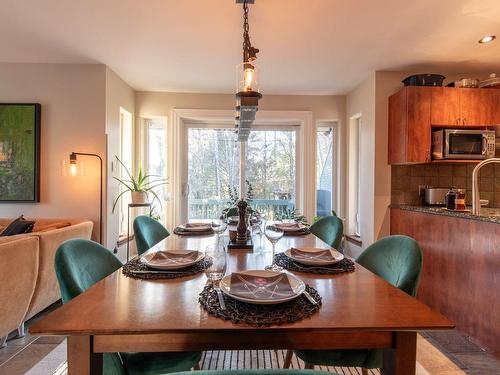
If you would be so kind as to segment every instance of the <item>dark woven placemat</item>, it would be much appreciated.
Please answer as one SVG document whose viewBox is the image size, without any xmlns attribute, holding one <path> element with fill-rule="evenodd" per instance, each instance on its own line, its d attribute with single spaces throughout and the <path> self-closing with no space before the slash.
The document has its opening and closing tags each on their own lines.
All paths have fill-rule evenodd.
<svg viewBox="0 0 500 375">
<path fill-rule="evenodd" d="M 284 324 L 299 321 L 310 316 L 320 309 L 321 303 L 321 297 L 315 289 L 306 284 L 306 289 L 309 293 L 318 303 L 318 305 L 314 305 L 303 295 L 285 303 L 270 305 L 263 305 L 251 304 L 239 301 L 224 295 L 226 310 L 221 310 L 216 292 L 211 285 L 206 285 L 200 295 L 199 300 L 202 307 L 211 315 L 237 323 L 245 323 L 257 326 L 264 326 Z"/>
<path fill-rule="evenodd" d="M 138 257 L 131 260 L 125 264 L 122 268 L 123 274 L 129 277 L 140 279 L 172 279 L 181 277 L 190 276 L 202 272 L 211 265 L 211 261 L 209 261 L 204 259 L 193 265 L 185 268 L 169 271 L 163 271 L 160 273 L 154 273 L 154 271 L 160 271 L 158 270 L 154 270 L 150 268 L 141 262 L 139 257 Z M 137 274 L 132 271 L 153 271 L 152 273 L 142 274 Z"/>
<path fill-rule="evenodd" d="M 337 274 L 347 272 L 353 272 L 355 269 L 355 265 L 353 261 L 347 258 L 345 258 L 338 262 L 332 265 L 317 267 L 319 266 L 311 266 L 303 265 L 299 263 L 294 261 L 287 256 L 283 253 L 279 253 L 275 255 L 275 263 L 280 266 L 287 270 L 307 273 L 316 274 L 321 274 L 326 275 Z"/>
</svg>

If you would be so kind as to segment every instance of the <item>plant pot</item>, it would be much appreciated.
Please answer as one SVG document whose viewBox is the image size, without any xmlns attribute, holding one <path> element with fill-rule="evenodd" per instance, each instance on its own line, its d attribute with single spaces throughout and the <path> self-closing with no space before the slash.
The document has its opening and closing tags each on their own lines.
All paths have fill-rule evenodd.
<svg viewBox="0 0 500 375">
<path fill-rule="evenodd" d="M 147 196 L 146 192 L 142 191 L 132 191 L 131 194 L 132 204 L 142 204 L 147 203 Z"/>
</svg>

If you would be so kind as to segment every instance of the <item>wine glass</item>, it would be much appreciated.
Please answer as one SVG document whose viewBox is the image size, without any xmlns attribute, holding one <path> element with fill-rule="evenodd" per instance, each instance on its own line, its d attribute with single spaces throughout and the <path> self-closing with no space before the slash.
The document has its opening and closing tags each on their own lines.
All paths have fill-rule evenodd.
<svg viewBox="0 0 500 375">
<path fill-rule="evenodd" d="M 275 225 L 277 222 L 267 222 L 264 228 L 264 234 L 269 241 L 271 242 L 272 246 L 272 261 L 271 265 L 266 266 L 264 269 L 278 272 L 283 270 L 283 268 L 275 264 L 275 246 L 278 241 L 283 237 L 284 231 Z"/>
<path fill-rule="evenodd" d="M 212 229 L 216 235 L 216 243 L 218 247 L 220 240 L 220 235 L 224 233 L 226 230 L 228 225 L 226 221 L 223 219 L 216 219 L 212 220 L 211 225 Z"/>
<path fill-rule="evenodd" d="M 211 262 L 211 265 L 205 269 L 205 273 L 208 279 L 214 286 L 218 286 L 219 282 L 224 276 L 226 271 L 227 261 L 227 255 L 225 251 L 224 252 L 224 247 L 218 245 L 210 245 L 206 247 L 205 254 L 205 259 Z"/>
</svg>

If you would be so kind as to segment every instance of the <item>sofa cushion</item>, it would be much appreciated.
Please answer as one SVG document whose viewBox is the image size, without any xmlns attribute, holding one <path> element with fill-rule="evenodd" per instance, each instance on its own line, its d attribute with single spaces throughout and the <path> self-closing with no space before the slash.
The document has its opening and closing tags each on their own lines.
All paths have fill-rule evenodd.
<svg viewBox="0 0 500 375">
<path fill-rule="evenodd" d="M 56 222 L 54 223 L 46 223 L 48 224 L 41 223 L 37 223 L 34 225 L 33 232 L 45 232 L 70 226 L 72 224 L 69 222 Z"/>
<path fill-rule="evenodd" d="M 0 236 L 10 236 L 20 234 L 28 233 L 32 232 L 35 222 L 36 221 L 30 221 L 25 219 L 23 215 L 17 218 L 8 225 L 0 234 Z"/>
</svg>

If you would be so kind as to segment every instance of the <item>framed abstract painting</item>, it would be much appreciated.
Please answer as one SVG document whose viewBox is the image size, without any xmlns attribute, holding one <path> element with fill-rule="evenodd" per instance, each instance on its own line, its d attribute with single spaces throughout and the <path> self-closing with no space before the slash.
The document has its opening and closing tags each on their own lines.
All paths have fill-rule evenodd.
<svg viewBox="0 0 500 375">
<path fill-rule="evenodd" d="M 41 105 L 37 103 L 0 103 L 0 202 L 40 202 L 40 127 Z"/>
</svg>

